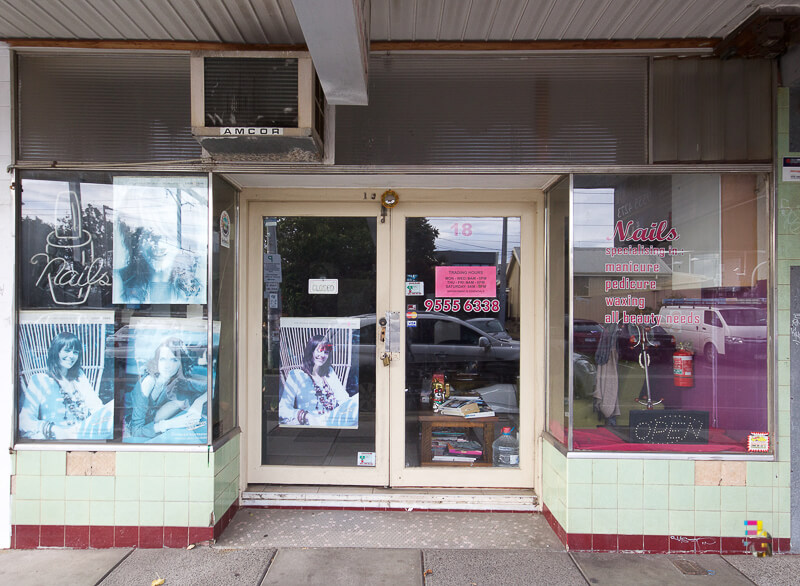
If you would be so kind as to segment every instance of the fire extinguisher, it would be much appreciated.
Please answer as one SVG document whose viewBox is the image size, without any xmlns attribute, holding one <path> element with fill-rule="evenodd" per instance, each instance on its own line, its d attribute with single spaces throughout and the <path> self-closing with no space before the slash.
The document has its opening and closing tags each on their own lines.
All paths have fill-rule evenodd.
<svg viewBox="0 0 800 586">
<path fill-rule="evenodd" d="M 674 384 L 677 387 L 694 387 L 693 372 L 693 353 L 682 346 L 673 353 L 673 362 Z"/>
</svg>

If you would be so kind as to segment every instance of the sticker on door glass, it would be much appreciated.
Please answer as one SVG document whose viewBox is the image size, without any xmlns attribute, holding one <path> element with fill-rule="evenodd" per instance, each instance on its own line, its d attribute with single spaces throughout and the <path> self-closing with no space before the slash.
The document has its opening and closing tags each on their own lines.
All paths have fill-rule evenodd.
<svg viewBox="0 0 800 586">
<path fill-rule="evenodd" d="M 357 429 L 359 408 L 358 353 L 360 319 L 351 318 L 280 318 L 280 363 L 279 402 L 278 413 L 280 427 L 346 428 Z"/>
<path fill-rule="evenodd" d="M 308 294 L 338 294 L 338 279 L 308 279 Z"/>
<path fill-rule="evenodd" d="M 220 231 L 220 242 L 221 246 L 226 248 L 230 248 L 230 232 L 231 224 L 229 215 L 227 211 L 223 210 L 220 215 L 219 225 Z"/>
<path fill-rule="evenodd" d="M 497 282 L 497 272 L 495 266 L 436 266 L 435 271 L 435 298 L 455 297 L 463 298 L 468 297 L 489 298 L 496 297 Z"/>
<path fill-rule="evenodd" d="M 375 467 L 376 457 L 375 452 L 358 452 L 357 466 Z"/>
<path fill-rule="evenodd" d="M 406 289 L 406 296 L 420 296 L 424 295 L 424 282 L 416 281 L 406 281 L 405 285 Z"/>
<path fill-rule="evenodd" d="M 266 288 L 267 285 L 274 285 L 276 290 L 282 281 L 281 255 L 277 254 L 265 254 L 263 258 L 263 280 Z"/>
</svg>

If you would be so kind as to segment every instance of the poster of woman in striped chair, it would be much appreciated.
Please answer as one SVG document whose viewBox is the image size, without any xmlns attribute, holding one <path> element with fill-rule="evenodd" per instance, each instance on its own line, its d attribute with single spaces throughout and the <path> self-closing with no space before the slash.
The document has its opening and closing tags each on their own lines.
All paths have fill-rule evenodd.
<svg viewBox="0 0 800 586">
<path fill-rule="evenodd" d="M 113 438 L 114 388 L 113 360 L 106 360 L 106 340 L 113 332 L 114 311 L 20 311 L 19 356 L 20 390 L 18 427 L 20 436 L 28 439 L 51 440 L 104 440 Z"/>
<path fill-rule="evenodd" d="M 350 318 L 280 318 L 280 383 L 279 420 L 282 427 L 302 426 L 332 428 L 358 428 L 358 355 L 352 351 L 358 342 L 359 320 Z"/>
</svg>

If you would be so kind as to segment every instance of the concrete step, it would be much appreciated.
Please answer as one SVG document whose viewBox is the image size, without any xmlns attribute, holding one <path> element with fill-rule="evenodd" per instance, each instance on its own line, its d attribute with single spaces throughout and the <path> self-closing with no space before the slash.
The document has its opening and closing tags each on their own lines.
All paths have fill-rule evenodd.
<svg viewBox="0 0 800 586">
<path fill-rule="evenodd" d="M 451 489 L 383 488 L 343 486 L 255 485 L 250 484 L 242 496 L 242 506 L 249 507 L 282 508 L 314 508 L 329 509 L 350 508 L 362 510 L 418 510 L 463 511 L 531 512 L 541 512 L 539 500 L 533 490 L 523 489 Z"/>
</svg>

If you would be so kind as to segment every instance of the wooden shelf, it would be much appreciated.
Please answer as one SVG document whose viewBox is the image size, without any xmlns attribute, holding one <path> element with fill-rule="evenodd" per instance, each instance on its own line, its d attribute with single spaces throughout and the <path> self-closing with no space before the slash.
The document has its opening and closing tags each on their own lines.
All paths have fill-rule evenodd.
<svg viewBox="0 0 800 586">
<path fill-rule="evenodd" d="M 492 450 L 492 444 L 494 440 L 494 426 L 500 419 L 496 416 L 470 419 L 458 416 L 435 414 L 427 414 L 417 416 L 421 426 L 421 466 L 487 467 L 493 465 Z M 433 457 L 431 445 L 432 441 L 432 430 L 442 428 L 482 428 L 483 432 L 482 442 L 483 446 L 483 454 L 480 459 L 470 462 L 433 461 Z"/>
</svg>

